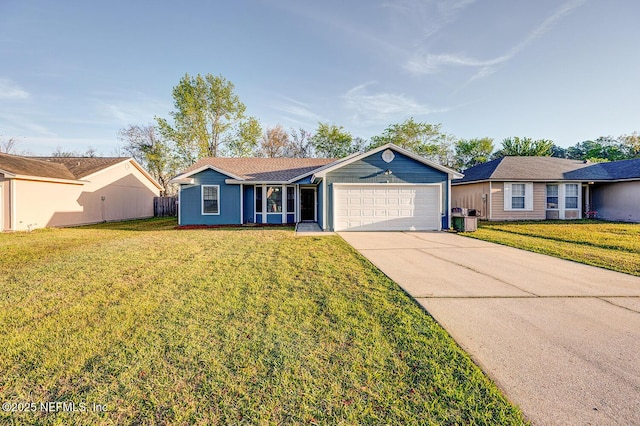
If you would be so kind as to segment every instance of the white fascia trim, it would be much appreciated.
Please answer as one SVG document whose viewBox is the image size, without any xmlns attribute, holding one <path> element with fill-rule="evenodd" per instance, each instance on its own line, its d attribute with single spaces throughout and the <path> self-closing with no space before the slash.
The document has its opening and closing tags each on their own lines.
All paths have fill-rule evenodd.
<svg viewBox="0 0 640 426">
<path fill-rule="evenodd" d="M 181 179 L 189 177 L 193 175 L 201 172 L 205 170 L 210 169 L 230 177 L 231 178 L 240 181 L 246 181 L 243 178 L 232 174 L 228 172 L 210 165 L 206 165 L 199 168 L 189 172 L 181 174 L 175 177 L 171 182 L 176 179 Z"/>
<path fill-rule="evenodd" d="M 173 183 L 183 185 L 192 185 L 195 183 L 195 179 L 193 178 L 181 178 L 183 179 L 174 178 L 168 183 Z"/>
<path fill-rule="evenodd" d="M 227 184 L 234 184 L 241 185 L 239 184 L 248 185 L 269 185 L 278 186 L 287 185 L 290 183 L 287 181 L 252 181 L 232 179 L 226 179 L 225 182 Z"/>
<path fill-rule="evenodd" d="M 342 161 L 323 170 L 314 174 L 314 177 L 325 177 L 327 173 L 334 170 L 359 160 L 387 149 L 391 149 L 412 159 L 426 165 L 441 171 L 447 173 L 450 179 L 459 179 L 464 177 L 464 175 L 460 173 L 420 156 L 412 152 L 391 143 L 389 143 L 372 150 L 362 153 L 358 153 L 351 157 L 347 157 Z"/>
</svg>

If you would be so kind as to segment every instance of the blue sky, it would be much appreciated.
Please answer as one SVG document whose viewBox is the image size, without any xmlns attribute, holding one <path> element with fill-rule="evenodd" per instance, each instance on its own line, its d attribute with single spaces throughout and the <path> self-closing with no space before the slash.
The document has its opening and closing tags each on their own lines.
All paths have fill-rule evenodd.
<svg viewBox="0 0 640 426">
<path fill-rule="evenodd" d="M 256 116 L 264 127 L 278 125 L 314 130 L 319 120 L 343 126 L 355 136 L 368 138 L 410 117 L 429 123 L 442 123 L 442 130 L 459 138 L 493 137 L 497 147 L 506 136 L 521 136 L 550 139 L 565 147 L 604 135 L 618 136 L 640 130 L 640 3 L 633 0 L 535 0 L 441 0 L 337 1 L 333 0 L 135 1 L 0 0 L 0 136 L 19 138 L 18 150 L 46 156 L 56 149 L 85 151 L 90 145 L 103 155 L 113 155 L 118 144 L 117 131 L 126 125 L 152 123 L 155 115 L 168 118 L 172 107 L 171 90 L 185 74 L 220 74 L 232 82 L 249 115 Z"/>
</svg>

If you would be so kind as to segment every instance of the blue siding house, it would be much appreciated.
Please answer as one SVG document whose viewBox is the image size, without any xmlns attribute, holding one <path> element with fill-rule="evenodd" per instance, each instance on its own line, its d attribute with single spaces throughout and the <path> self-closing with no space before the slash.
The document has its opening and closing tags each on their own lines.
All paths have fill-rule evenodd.
<svg viewBox="0 0 640 426">
<path fill-rule="evenodd" d="M 203 158 L 171 181 L 180 184 L 178 225 L 294 224 L 300 222 L 316 222 L 325 231 L 420 230 L 439 230 L 449 228 L 451 180 L 462 178 L 461 174 L 392 144 L 388 144 L 367 152 L 354 154 L 342 159 L 296 158 Z"/>
</svg>

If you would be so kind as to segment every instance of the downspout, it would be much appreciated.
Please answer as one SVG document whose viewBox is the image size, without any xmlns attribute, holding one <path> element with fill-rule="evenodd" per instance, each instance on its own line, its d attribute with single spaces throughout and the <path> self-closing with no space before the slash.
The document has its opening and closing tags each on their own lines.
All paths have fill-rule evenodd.
<svg viewBox="0 0 640 426">
<path fill-rule="evenodd" d="M 322 179 L 322 181 L 321 185 L 323 185 L 323 230 L 326 230 L 328 220 L 327 211 L 328 210 L 327 205 L 327 196 L 328 188 L 325 184 L 327 180 L 325 175 L 325 178 Z M 333 217 L 332 219 L 332 224 L 333 222 Z"/>
<path fill-rule="evenodd" d="M 492 181 L 489 181 L 489 189 L 488 196 L 487 219 L 488 221 L 491 220 L 492 214 Z"/>
<path fill-rule="evenodd" d="M 178 225 L 180 226 L 182 225 L 181 220 L 181 193 L 182 185 L 179 185 L 178 190 L 178 212 Z"/>
<path fill-rule="evenodd" d="M 242 225 L 243 224 L 244 216 L 244 185 L 242 184 L 240 184 L 240 222 L 238 222 Z"/>
<path fill-rule="evenodd" d="M 10 199 L 11 209 L 10 216 L 10 225 L 11 231 L 16 231 L 16 198 L 15 183 L 15 179 L 11 179 L 10 190 Z"/>
</svg>

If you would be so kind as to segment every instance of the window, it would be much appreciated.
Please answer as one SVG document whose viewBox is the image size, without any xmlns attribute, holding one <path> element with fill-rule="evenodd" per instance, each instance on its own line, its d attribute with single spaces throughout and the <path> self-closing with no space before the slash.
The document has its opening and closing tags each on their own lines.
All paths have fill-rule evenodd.
<svg viewBox="0 0 640 426">
<path fill-rule="evenodd" d="M 565 209 L 578 209 L 578 184 L 565 184 Z"/>
<path fill-rule="evenodd" d="M 267 189 L 266 199 L 267 203 L 267 213 L 282 213 L 282 187 L 276 186 L 268 186 Z"/>
<path fill-rule="evenodd" d="M 525 184 L 511 184 L 512 193 L 511 196 L 511 209 L 525 209 Z"/>
<path fill-rule="evenodd" d="M 547 201 L 546 208 L 549 209 L 557 209 L 559 208 L 558 203 L 558 185 L 553 184 L 549 184 L 547 185 L 546 186 L 546 193 Z"/>
<path fill-rule="evenodd" d="M 293 187 L 288 187 L 286 188 L 287 192 L 287 212 L 291 212 L 290 213 L 295 211 L 295 188 Z"/>
<path fill-rule="evenodd" d="M 256 213 L 262 213 L 263 204 L 262 199 L 263 201 L 263 187 L 261 186 L 255 186 L 255 207 Z"/>
<path fill-rule="evenodd" d="M 518 210 L 533 211 L 533 183 L 529 182 L 525 183 L 512 183 L 504 182 L 504 210 L 508 211 Z"/>
<path fill-rule="evenodd" d="M 202 185 L 202 214 L 211 214 L 215 215 L 219 214 L 219 185 Z"/>
</svg>

